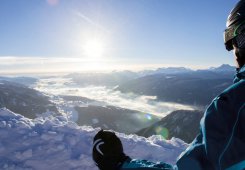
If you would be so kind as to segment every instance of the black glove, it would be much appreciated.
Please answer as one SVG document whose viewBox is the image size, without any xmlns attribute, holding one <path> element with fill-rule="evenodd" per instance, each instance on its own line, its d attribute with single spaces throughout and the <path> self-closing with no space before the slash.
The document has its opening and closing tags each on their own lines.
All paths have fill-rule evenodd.
<svg viewBox="0 0 245 170">
<path fill-rule="evenodd" d="M 95 135 L 93 143 L 93 159 L 96 163 L 100 170 L 119 170 L 125 160 L 127 160 L 129 157 L 125 155 L 123 151 L 123 147 L 121 142 L 119 138 L 114 134 L 116 133 L 109 131 L 101 130 Z"/>
</svg>

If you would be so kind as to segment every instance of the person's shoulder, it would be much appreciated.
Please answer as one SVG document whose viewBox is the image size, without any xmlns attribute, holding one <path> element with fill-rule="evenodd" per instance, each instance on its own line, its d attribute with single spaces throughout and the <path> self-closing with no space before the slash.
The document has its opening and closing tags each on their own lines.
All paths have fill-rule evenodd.
<svg viewBox="0 0 245 170">
<path fill-rule="evenodd" d="M 243 79 L 236 83 L 235 83 L 226 89 L 212 101 L 212 105 L 213 104 L 220 107 L 225 105 L 225 107 L 228 107 L 229 105 L 229 108 L 238 109 L 245 103 L 245 79 Z"/>
<path fill-rule="evenodd" d="M 225 90 L 224 91 L 223 93 L 226 94 L 236 94 L 245 95 L 245 79 L 240 80 L 239 82 L 235 83 L 229 87 Z"/>
</svg>

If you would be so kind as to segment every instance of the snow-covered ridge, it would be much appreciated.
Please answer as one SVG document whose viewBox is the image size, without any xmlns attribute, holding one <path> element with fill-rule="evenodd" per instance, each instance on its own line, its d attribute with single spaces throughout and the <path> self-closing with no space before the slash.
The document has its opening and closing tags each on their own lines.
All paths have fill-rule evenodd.
<svg viewBox="0 0 245 170">
<path fill-rule="evenodd" d="M 93 136 L 97 133 L 99 129 L 94 129 L 90 127 L 84 126 L 81 127 L 72 122 L 67 121 L 65 117 L 54 117 L 52 116 L 44 118 L 29 119 L 14 113 L 3 107 L 0 111 L 0 169 L 17 170 L 28 170 L 32 169 L 39 170 L 53 170 L 57 169 L 62 170 L 76 169 L 83 170 L 97 170 L 97 168 L 94 164 L 91 157 L 92 144 Z M 122 141 L 126 153 L 133 158 L 146 159 L 154 161 L 162 161 L 173 164 L 175 163 L 177 157 L 188 145 L 179 139 L 173 138 L 168 141 L 163 139 L 159 136 L 153 136 L 149 138 L 145 138 L 134 135 L 117 134 Z"/>
</svg>

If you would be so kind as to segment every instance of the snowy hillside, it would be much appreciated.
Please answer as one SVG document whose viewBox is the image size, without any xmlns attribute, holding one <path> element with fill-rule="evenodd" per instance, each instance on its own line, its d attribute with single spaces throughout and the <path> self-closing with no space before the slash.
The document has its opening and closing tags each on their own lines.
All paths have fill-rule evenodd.
<svg viewBox="0 0 245 170">
<path fill-rule="evenodd" d="M 69 122 L 63 117 L 57 117 L 37 118 L 32 120 L 12 112 L 4 108 L 3 107 L 0 111 L 0 169 L 17 170 L 25 170 L 29 169 L 42 170 L 52 170 L 56 169 L 63 170 L 75 169 L 86 170 L 95 170 L 97 169 L 91 158 L 92 142 L 93 136 L 97 133 L 99 129 L 94 129 L 90 127 L 78 126 L 75 123 Z M 160 138 L 160 136 L 153 136 L 149 138 L 145 138 L 134 135 L 118 134 L 117 134 L 122 141 L 126 153 L 133 158 L 147 159 L 154 161 L 162 161 L 173 164 L 175 163 L 177 157 L 188 145 L 179 139 L 173 138 L 167 141 Z"/>
</svg>

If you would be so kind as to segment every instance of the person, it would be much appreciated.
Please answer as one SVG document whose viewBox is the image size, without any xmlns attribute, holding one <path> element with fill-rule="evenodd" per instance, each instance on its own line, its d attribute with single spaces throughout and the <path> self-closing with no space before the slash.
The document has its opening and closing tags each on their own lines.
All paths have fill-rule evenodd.
<svg viewBox="0 0 245 170">
<path fill-rule="evenodd" d="M 192 162 L 195 166 L 191 169 L 215 169 L 219 170 L 223 169 L 236 170 L 245 169 L 245 92 L 245 27 L 245 0 L 240 0 L 232 10 L 227 20 L 226 24 L 227 28 L 224 33 L 224 40 L 226 49 L 229 51 L 233 50 L 237 67 L 237 72 L 234 79 L 234 84 L 232 85 L 214 99 L 207 109 L 200 123 L 201 127 L 200 133 L 192 143 L 188 149 L 182 154 L 177 162 L 178 169 L 186 169 L 190 166 L 189 162 Z"/>
<path fill-rule="evenodd" d="M 237 72 L 234 79 L 234 84 L 229 87 L 214 99 L 206 110 L 203 117 L 200 122 L 200 132 L 189 146 L 179 157 L 175 166 L 162 163 L 159 168 L 156 163 L 150 163 L 146 161 L 138 160 L 138 164 L 133 160 L 125 155 L 122 151 L 125 159 L 120 159 L 119 164 L 115 167 L 111 169 L 109 168 L 106 170 L 138 170 L 142 169 L 155 170 L 167 169 L 190 170 L 245 170 L 245 88 L 245 0 L 240 0 L 231 11 L 228 17 L 226 24 L 227 28 L 224 33 L 224 40 L 226 49 L 229 51 L 233 50 L 237 67 Z M 96 143 L 93 152 L 96 152 L 96 148 L 100 148 Z M 103 136 L 104 132 L 100 132 L 100 136 Z M 112 148 L 111 152 L 114 152 Z"/>
</svg>

